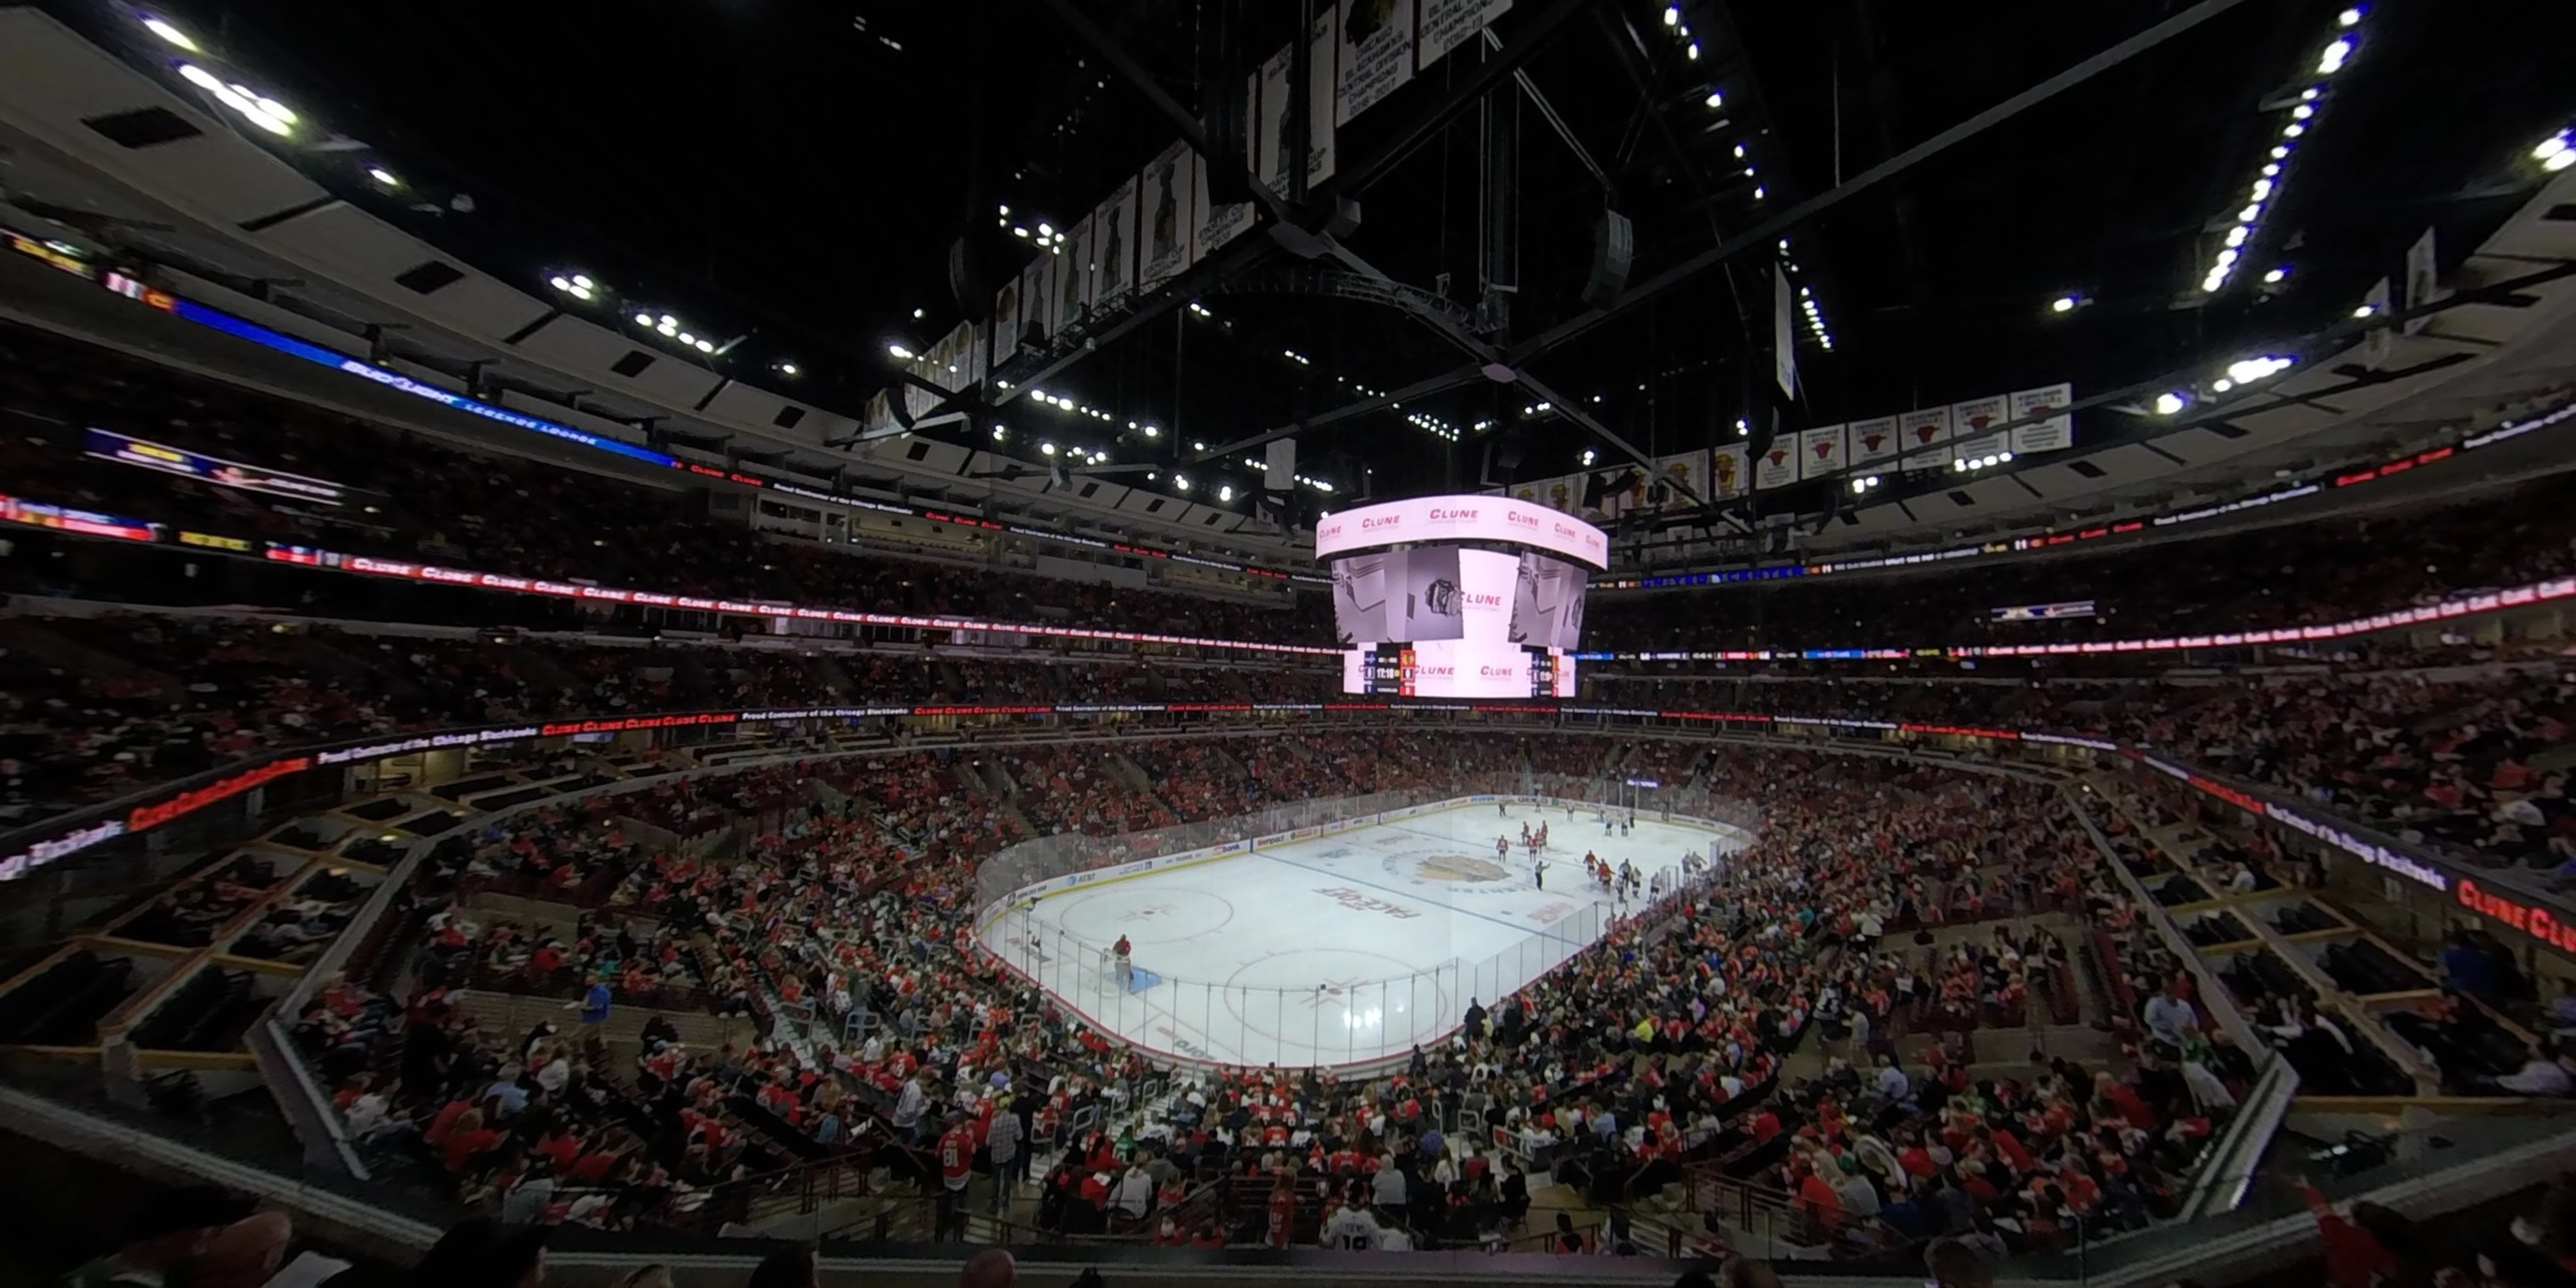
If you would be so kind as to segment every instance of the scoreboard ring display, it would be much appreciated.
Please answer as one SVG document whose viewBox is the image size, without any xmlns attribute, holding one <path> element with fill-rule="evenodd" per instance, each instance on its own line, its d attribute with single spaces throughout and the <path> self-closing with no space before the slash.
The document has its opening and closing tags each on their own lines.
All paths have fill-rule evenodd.
<svg viewBox="0 0 2576 1288">
<path fill-rule="evenodd" d="M 1316 553 L 1330 568 L 1336 627 L 1344 654 L 1344 692 L 1397 696 L 1522 699 L 1574 696 L 1574 665 L 1590 572 L 1606 570 L 1607 533 L 1568 515 L 1508 498 L 1478 495 L 1420 497 L 1357 508 L 1324 518 L 1316 529 Z"/>
</svg>

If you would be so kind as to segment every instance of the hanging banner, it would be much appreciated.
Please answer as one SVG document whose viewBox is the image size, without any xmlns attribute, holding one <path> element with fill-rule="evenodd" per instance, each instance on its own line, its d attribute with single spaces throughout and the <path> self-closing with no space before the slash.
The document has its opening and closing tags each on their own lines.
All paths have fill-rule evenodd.
<svg viewBox="0 0 2576 1288">
<path fill-rule="evenodd" d="M 2058 414 L 2030 424 L 2016 425 L 2010 432 L 2011 449 L 2016 455 L 2067 449 L 2072 443 L 2071 413 L 2065 411 L 2073 401 L 2071 382 L 2016 392 L 2010 395 L 2010 417 L 2016 421 L 2055 410 Z"/>
<path fill-rule="evenodd" d="M 1052 333 L 1060 337 L 1079 323 L 1087 309 L 1093 276 L 1091 269 L 1092 221 L 1088 217 L 1065 231 L 1066 239 L 1058 268 L 1051 275 L 1055 304 Z"/>
<path fill-rule="evenodd" d="M 1258 92 L 1252 113 L 1255 124 L 1253 157 L 1258 180 L 1283 198 L 1289 194 L 1289 175 L 1294 174 L 1289 157 L 1289 115 L 1293 108 L 1288 87 L 1293 68 L 1293 48 L 1284 46 L 1263 63 L 1258 74 Z"/>
<path fill-rule="evenodd" d="M 1694 507 L 1693 497 L 1703 500 L 1710 499 L 1712 490 L 1708 481 L 1708 454 L 1704 449 L 1655 457 L 1657 480 L 1666 484 L 1666 495 L 1658 508 L 1665 511 L 1681 511 Z"/>
<path fill-rule="evenodd" d="M 1142 229 L 1142 253 L 1138 266 L 1138 292 L 1149 292 L 1180 273 L 1190 261 L 1189 244 L 1195 227 L 1194 186 L 1189 164 L 1196 156 L 1185 143 L 1176 141 L 1145 167 L 1138 180 Z"/>
<path fill-rule="evenodd" d="M 2404 262 L 2404 309 L 2413 310 L 2434 303 L 2448 294 L 2439 285 L 2435 229 L 2428 227 L 2419 239 L 2408 247 Z M 2399 325 L 2403 333 L 2410 336 L 2420 333 L 2431 321 L 2431 315 L 2409 319 Z"/>
<path fill-rule="evenodd" d="M 1953 430 L 1951 460 L 1976 459 L 2010 450 L 2009 434 L 1999 430 L 1989 432 L 1989 426 L 2001 426 L 2009 417 L 2009 399 L 2002 394 L 1961 401 L 1951 407 Z"/>
<path fill-rule="evenodd" d="M 1342 126 L 1410 80 L 1414 72 L 1415 0 L 1342 0 L 1340 7 L 1340 45 L 1338 91 L 1335 97 L 1333 122 Z"/>
<path fill-rule="evenodd" d="M 1013 277 L 1002 284 L 996 294 L 993 315 L 993 357 L 996 365 L 1009 362 L 1017 352 L 1019 341 L 1019 313 L 1023 288 L 1020 277 Z"/>
<path fill-rule="evenodd" d="M 1938 407 L 1901 413 L 1898 418 L 1900 446 L 1906 469 L 1918 471 L 1949 467 L 1949 458 L 1945 451 L 1934 451 L 1954 437 L 1950 408 Z"/>
<path fill-rule="evenodd" d="M 1755 483 L 1758 488 L 1767 490 L 1790 486 L 1798 482 L 1800 465 L 1798 435 L 1783 435 L 1755 460 Z"/>
<path fill-rule="evenodd" d="M 2371 370 L 2382 370 L 2392 357 L 2396 327 L 2383 325 L 2374 327 L 2365 333 L 2363 344 L 2364 366 Z M 2385 318 L 2392 310 L 2392 280 L 2384 276 L 2377 280 L 2365 295 L 2363 305 L 2369 318 Z"/>
<path fill-rule="evenodd" d="M 1193 265 L 1251 228 L 1255 219 L 1255 204 L 1249 201 L 1223 204 L 1212 203 L 1209 193 L 1209 177 L 1204 159 L 1192 152 L 1190 160 L 1194 196 L 1192 208 L 1199 218 L 1191 244 L 1190 261 Z M 1248 161 L 1260 155 L 1253 142 L 1261 116 L 1260 100 L 1261 76 L 1257 73 L 1247 78 L 1246 136 L 1244 153 Z"/>
<path fill-rule="evenodd" d="M 1723 500 L 1741 497 L 1749 492 L 1751 483 L 1745 443 L 1719 445 L 1711 450 L 1709 468 L 1710 500 Z"/>
<path fill-rule="evenodd" d="M 1307 160 L 1307 180 L 1310 190 L 1332 176 L 1337 164 L 1335 100 L 1339 51 L 1337 10 L 1328 4 L 1318 14 L 1310 30 L 1309 129 Z M 1409 10 L 1411 0 L 1403 0 Z"/>
<path fill-rule="evenodd" d="M 1892 416 L 1850 422 L 1848 429 L 1850 462 L 1854 469 L 1863 469 L 1875 463 L 1895 459 L 1900 451 L 1899 418 Z"/>
<path fill-rule="evenodd" d="M 1136 182 L 1131 179 L 1114 190 L 1092 214 L 1091 223 L 1094 246 L 1092 266 L 1094 280 L 1089 303 L 1094 312 L 1105 312 L 1122 304 L 1135 292 L 1140 240 L 1138 222 L 1139 202 Z"/>
<path fill-rule="evenodd" d="M 1782 269 L 1775 263 L 1775 311 L 1774 322 L 1775 378 L 1785 396 L 1794 398 L 1796 393 L 1796 365 L 1792 315 L 1791 288 Z"/>
<path fill-rule="evenodd" d="M 1019 280 L 1021 305 L 1018 329 L 1024 341 L 1029 340 L 1033 331 L 1041 344 L 1044 336 L 1052 334 L 1052 303 L 1051 287 L 1054 267 L 1062 262 L 1063 256 L 1051 253 L 1042 253 L 1023 270 Z"/>
<path fill-rule="evenodd" d="M 1845 425 L 1838 424 L 1804 430 L 1799 433 L 1799 475 L 1802 480 L 1819 478 L 1843 470 L 1846 460 Z"/>
<path fill-rule="evenodd" d="M 1426 68 L 1462 43 L 1475 38 L 1478 32 L 1510 11 L 1512 0 L 1421 0 L 1420 32 L 1416 60 L 1417 67 Z"/>
</svg>

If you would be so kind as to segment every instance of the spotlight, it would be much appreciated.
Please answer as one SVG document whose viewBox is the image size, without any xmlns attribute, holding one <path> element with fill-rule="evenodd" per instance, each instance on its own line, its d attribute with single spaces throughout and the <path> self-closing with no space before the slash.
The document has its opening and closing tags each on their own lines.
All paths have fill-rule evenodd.
<svg viewBox="0 0 2576 1288">
<path fill-rule="evenodd" d="M 2078 307 L 2080 300 L 2074 295 L 2062 295 L 2051 302 L 2050 308 L 2053 313 L 2062 314 L 2070 313 Z"/>
<path fill-rule="evenodd" d="M 2348 36 L 2339 38 L 2324 49 L 2316 69 L 2320 75 L 2330 75 L 2340 70 L 2345 64 L 2355 47 L 2352 39 Z"/>
<path fill-rule="evenodd" d="M 391 189 L 398 189 L 404 185 L 398 176 L 382 166 L 373 166 L 366 172 L 381 186 Z"/>
<path fill-rule="evenodd" d="M 2338 16 L 2338 25 L 2343 28 L 2350 28 L 2360 23 L 2364 10 L 2357 6 L 2343 9 Z"/>
<path fill-rule="evenodd" d="M 776 365 L 776 370 L 782 375 L 792 378 L 800 375 L 799 368 L 792 362 L 782 361 Z"/>
<path fill-rule="evenodd" d="M 1043 454 L 1051 457 L 1057 455 L 1058 451 L 1056 445 L 1051 442 L 1043 442 L 1040 449 Z"/>
<path fill-rule="evenodd" d="M 916 357 L 913 353 L 899 343 L 890 343 L 887 350 L 891 356 L 900 360 L 910 360 Z M 668 323 L 667 317 L 664 323 Z"/>
<path fill-rule="evenodd" d="M 654 319 L 650 313 L 638 313 L 633 317 L 637 325 L 649 328 L 654 325 Z"/>
<path fill-rule="evenodd" d="M 1667 6 L 1663 13 L 1664 25 L 1672 27 L 1679 25 L 1681 15 L 1678 6 Z"/>
<path fill-rule="evenodd" d="M 2154 410 L 2159 415 L 2169 416 L 2177 414 L 2187 406 L 2187 399 L 2181 394 L 2174 392 L 2167 392 L 2158 395 L 2154 402 Z"/>
<path fill-rule="evenodd" d="M 1705 105 L 1712 109 L 1722 108 L 1724 102 L 1722 93 L 1713 90 L 1706 96 Z"/>
<path fill-rule="evenodd" d="M 2287 268 L 2275 267 L 2265 273 L 2262 279 L 2265 284 L 2278 284 L 2284 281 L 2288 275 Z"/>
<path fill-rule="evenodd" d="M 199 46 L 185 33 L 167 21 L 157 17 L 147 17 L 142 20 L 142 26 L 165 42 L 191 53 L 200 52 Z"/>
<path fill-rule="evenodd" d="M 1234 492 L 1230 485 L 1220 486 L 1218 497 L 1220 502 L 1230 502 L 1233 498 Z"/>
<path fill-rule="evenodd" d="M 2353 319 L 2366 319 L 2376 315 L 2377 310 L 2374 305 L 2364 304 L 2355 308 L 2352 314 Z"/>
</svg>

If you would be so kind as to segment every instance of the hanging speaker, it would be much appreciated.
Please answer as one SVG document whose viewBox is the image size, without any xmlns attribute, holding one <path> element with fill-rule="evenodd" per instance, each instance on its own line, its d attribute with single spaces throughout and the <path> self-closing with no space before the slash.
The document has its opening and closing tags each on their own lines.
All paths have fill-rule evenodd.
<svg viewBox="0 0 2576 1288">
<path fill-rule="evenodd" d="M 1594 226 L 1593 254 L 1590 272 L 1579 296 L 1592 308 L 1605 308 L 1615 301 L 1626 285 L 1634 259 L 1634 236 L 1631 222 L 1617 211 L 1605 210 Z"/>
</svg>

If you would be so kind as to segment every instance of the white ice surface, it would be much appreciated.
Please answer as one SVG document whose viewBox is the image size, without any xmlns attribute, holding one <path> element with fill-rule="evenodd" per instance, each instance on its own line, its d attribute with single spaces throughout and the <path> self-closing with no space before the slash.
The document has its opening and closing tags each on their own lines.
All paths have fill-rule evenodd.
<svg viewBox="0 0 2576 1288">
<path fill-rule="evenodd" d="M 1641 819 L 1626 837 L 1605 833 L 1590 813 L 1514 805 L 1505 817 L 1486 804 L 1461 806 L 1204 863 L 1077 887 L 995 920 L 984 931 L 984 943 L 1100 1028 L 1160 1056 L 1233 1065 L 1370 1065 L 1455 1030 L 1471 998 L 1491 1004 L 1599 938 L 1620 908 L 1582 873 L 1585 851 L 1675 880 L 1683 853 L 1724 854 L 1735 841 L 1700 827 Z M 1520 844 L 1520 826 L 1544 821 L 1551 827 L 1543 889 L 1533 885 L 1533 855 Z M 1135 978 L 1124 987 L 1104 965 L 1102 950 L 1123 935 L 1131 941 Z M 1509 857 L 1497 859 L 1496 838 L 1510 839 Z"/>
</svg>

